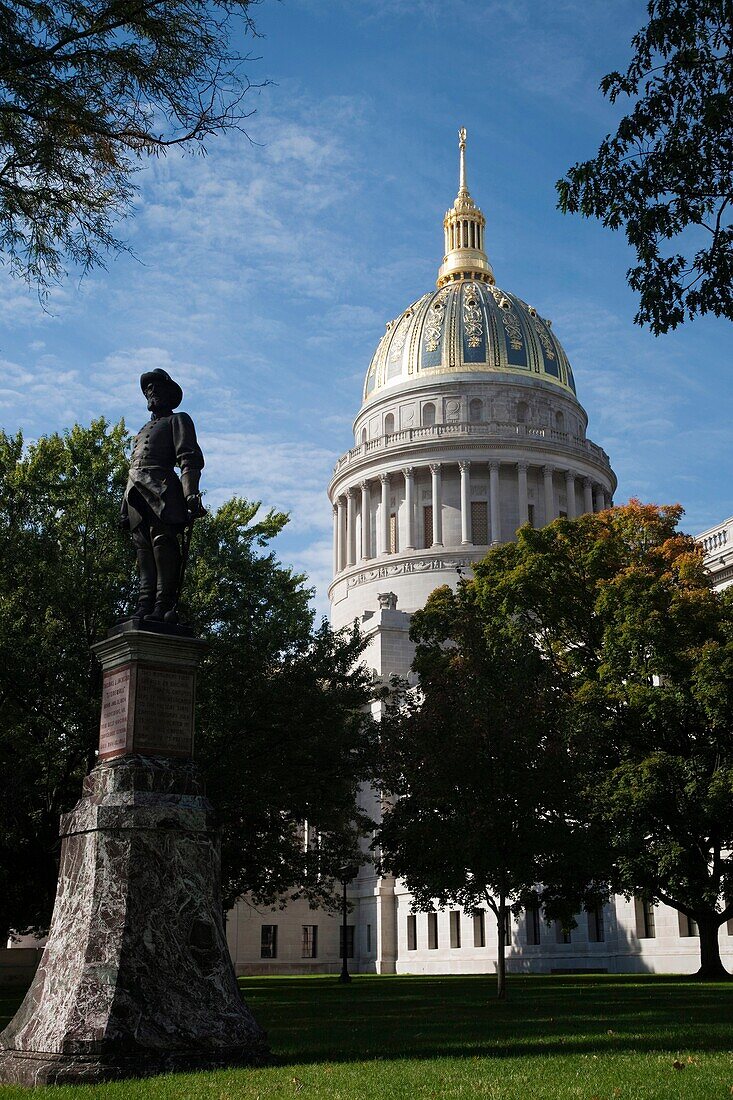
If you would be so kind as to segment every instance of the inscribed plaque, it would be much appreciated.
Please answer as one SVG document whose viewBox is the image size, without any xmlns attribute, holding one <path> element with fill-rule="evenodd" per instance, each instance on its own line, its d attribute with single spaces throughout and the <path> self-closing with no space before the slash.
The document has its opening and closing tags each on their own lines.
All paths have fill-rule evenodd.
<svg viewBox="0 0 733 1100">
<path fill-rule="evenodd" d="M 139 665 L 137 671 L 134 735 L 134 750 L 139 753 L 188 756 L 192 755 L 193 744 L 194 690 L 194 672 L 189 670 L 181 671 L 168 668 Z"/>
<path fill-rule="evenodd" d="M 128 724 L 131 672 L 130 666 L 106 672 L 103 677 L 102 702 L 100 725 L 99 754 L 102 759 L 122 754 L 126 751 Z"/>
</svg>

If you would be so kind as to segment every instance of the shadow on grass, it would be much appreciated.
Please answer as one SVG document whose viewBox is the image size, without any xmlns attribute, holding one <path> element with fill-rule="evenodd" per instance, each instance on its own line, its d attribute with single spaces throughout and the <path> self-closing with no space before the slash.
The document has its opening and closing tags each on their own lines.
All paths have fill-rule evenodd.
<svg viewBox="0 0 733 1100">
<path fill-rule="evenodd" d="M 272 1048 L 281 1064 L 360 1061 L 374 1059 L 411 1059 L 548 1056 L 554 1054 L 607 1054 L 625 1052 L 729 1052 L 733 1019 L 733 988 L 723 983 L 692 983 L 684 979 L 643 976 L 544 977 L 512 976 L 508 1002 L 498 1003 L 494 977 L 356 977 L 349 986 L 340 985 L 334 977 L 245 979 L 241 983 L 244 995 L 260 1024 L 268 1030 Z"/>
<path fill-rule="evenodd" d="M 641 976 L 518 976 L 511 977 L 508 1002 L 498 1003 L 494 976 L 432 977 L 394 977 L 356 976 L 349 985 L 340 985 L 335 976 L 250 978 L 240 980 L 241 990 L 259 1023 L 266 1029 L 278 1065 L 301 1065 L 401 1059 L 542 1057 L 581 1054 L 729 1052 L 733 1044 L 733 988 L 725 983 L 694 983 L 679 977 Z M 0 1030 L 9 1021 L 22 999 L 19 995 L 0 995 Z"/>
</svg>

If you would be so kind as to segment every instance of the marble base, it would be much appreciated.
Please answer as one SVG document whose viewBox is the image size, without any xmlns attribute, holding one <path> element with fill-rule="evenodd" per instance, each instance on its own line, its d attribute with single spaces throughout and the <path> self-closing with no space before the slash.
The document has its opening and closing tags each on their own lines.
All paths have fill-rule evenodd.
<svg viewBox="0 0 733 1100">
<path fill-rule="evenodd" d="M 30 990 L 17 1014 L 0 1037 L 0 1082 L 21 1085 L 96 1081 L 174 1071 L 261 1063 L 269 1058 L 265 1036 L 241 998 L 225 939 L 219 880 L 219 838 L 198 771 L 192 762 L 130 755 L 97 765 L 85 780 L 81 802 L 61 820 L 62 847 L 58 889 L 49 939 Z"/>
</svg>

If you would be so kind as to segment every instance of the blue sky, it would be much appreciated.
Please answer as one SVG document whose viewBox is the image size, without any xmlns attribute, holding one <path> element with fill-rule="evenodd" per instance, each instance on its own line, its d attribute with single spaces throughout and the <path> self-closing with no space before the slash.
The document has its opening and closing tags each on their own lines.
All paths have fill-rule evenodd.
<svg viewBox="0 0 733 1100">
<path fill-rule="evenodd" d="M 685 528 L 696 532 L 732 514 L 730 324 L 706 317 L 658 339 L 631 323 L 636 305 L 623 276 L 632 259 L 623 237 L 555 209 L 554 181 L 575 161 L 591 156 L 619 113 L 596 90 L 603 74 L 628 62 L 632 34 L 646 20 L 643 0 L 555 0 L 368 0 L 265 0 L 255 13 L 262 33 L 248 75 L 275 83 L 251 94 L 248 133 L 210 140 L 206 157 L 171 154 L 144 167 L 134 215 L 120 229 L 134 251 L 80 281 L 73 277 L 53 293 L 45 314 L 34 295 L 0 269 L 1 426 L 10 432 L 22 427 L 28 438 L 103 414 L 137 429 L 146 416 L 138 386 L 140 371 L 161 365 L 181 381 L 206 454 L 205 488 L 213 505 L 235 492 L 292 513 L 292 522 L 276 545 L 281 559 L 308 573 L 324 612 L 331 559 L 331 511 L 324 491 L 333 463 L 350 442 L 366 366 L 387 322 L 433 285 L 442 254 L 442 218 L 457 189 L 457 127 L 468 127 L 468 184 L 487 218 L 486 245 L 498 282 L 549 317 L 571 360 L 592 438 L 606 449 L 620 480 L 616 501 L 630 497 L 685 505 Z"/>
</svg>

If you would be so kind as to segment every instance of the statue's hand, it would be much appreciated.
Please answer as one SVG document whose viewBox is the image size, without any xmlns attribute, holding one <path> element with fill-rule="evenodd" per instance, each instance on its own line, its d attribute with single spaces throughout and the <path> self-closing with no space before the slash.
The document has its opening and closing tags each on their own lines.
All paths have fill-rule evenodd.
<svg viewBox="0 0 733 1100">
<path fill-rule="evenodd" d="M 206 514 L 206 510 L 203 505 L 202 501 L 201 494 L 197 493 L 191 493 L 186 498 L 186 504 L 188 513 L 191 520 L 202 517 Z"/>
</svg>

